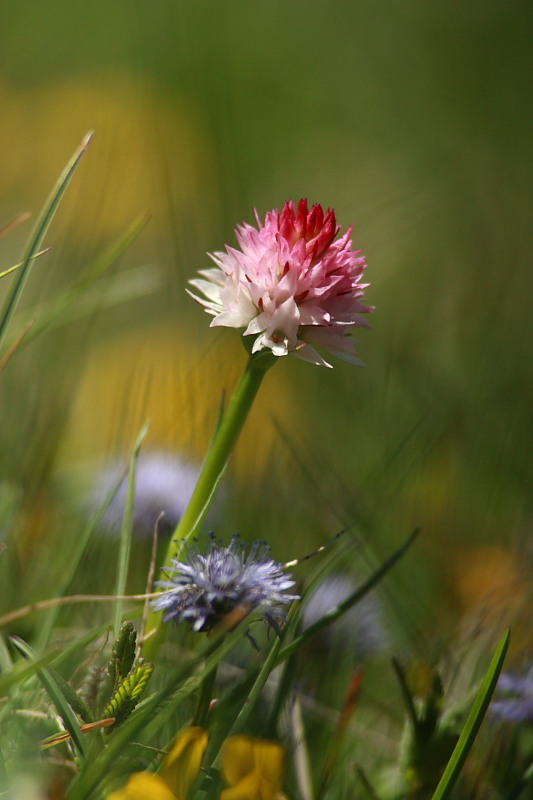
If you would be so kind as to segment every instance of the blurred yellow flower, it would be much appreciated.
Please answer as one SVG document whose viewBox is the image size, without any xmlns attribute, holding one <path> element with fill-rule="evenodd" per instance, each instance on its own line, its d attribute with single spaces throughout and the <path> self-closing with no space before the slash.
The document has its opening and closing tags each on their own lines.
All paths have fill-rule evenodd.
<svg viewBox="0 0 533 800">
<path fill-rule="evenodd" d="M 113 792 L 107 796 L 107 800 L 165 800 L 186 800 L 187 795 L 199 772 L 208 741 L 208 734 L 206 730 L 200 727 L 189 727 L 179 737 L 163 763 L 161 770 L 158 774 L 146 771 L 133 774 L 124 787 Z"/>
<path fill-rule="evenodd" d="M 74 247 L 87 246 L 120 234 L 142 210 L 150 209 L 156 219 L 145 235 L 153 243 L 155 236 L 161 244 L 161 232 L 168 224 L 169 213 L 181 234 L 187 224 L 195 232 L 206 229 L 215 210 L 212 203 L 213 153 L 208 133 L 191 104 L 173 92 L 171 99 L 137 74 L 107 70 L 101 73 L 39 83 L 37 87 L 12 86 L 7 80 L 0 80 L 0 104 L 2 108 L 2 124 L 0 128 L 0 200 L 14 213 L 22 206 L 37 209 L 72 150 L 87 130 L 95 129 L 89 164 L 81 167 L 81 180 L 73 182 L 68 203 L 53 227 L 67 230 Z M 32 119 L 39 121 L 38 136 L 32 128 Z"/>
<path fill-rule="evenodd" d="M 95 347 L 85 365 L 74 400 L 58 463 L 69 471 L 72 464 L 84 460 L 105 462 L 110 458 L 127 458 L 137 434 L 147 418 L 152 425 L 142 450 L 173 453 L 200 465 L 213 435 L 222 389 L 230 397 L 247 360 L 241 343 L 232 337 L 222 337 L 212 344 L 197 343 L 177 324 L 161 323 L 132 329 Z M 297 430 L 297 409 L 283 369 L 270 373 L 249 418 L 229 470 L 244 483 L 254 482 L 272 466 L 273 450 L 280 437 L 271 419 L 274 415 L 284 429 Z"/>
<path fill-rule="evenodd" d="M 223 746 L 221 755 L 223 776 L 230 786 L 221 793 L 220 800 L 288 800 L 282 789 L 285 772 L 285 753 L 281 745 L 273 741 L 258 739 L 252 739 L 242 734 L 228 738 Z"/>
<path fill-rule="evenodd" d="M 107 800 L 147 800 L 148 797 L 152 800 L 176 800 L 176 796 L 163 779 L 157 773 L 145 772 L 134 773 L 130 778 L 125 786 L 107 796 Z"/>
</svg>

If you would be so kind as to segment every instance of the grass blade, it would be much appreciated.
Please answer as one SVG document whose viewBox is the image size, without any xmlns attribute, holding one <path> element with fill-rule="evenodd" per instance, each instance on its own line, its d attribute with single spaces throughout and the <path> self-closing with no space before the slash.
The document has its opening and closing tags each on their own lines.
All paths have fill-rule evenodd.
<svg viewBox="0 0 533 800">
<path fill-rule="evenodd" d="M 22 264 L 11 292 L 8 296 L 0 317 L 0 343 L 1 343 L 21 295 L 32 264 L 55 214 L 68 185 L 92 138 L 92 132 L 86 135 L 61 174 L 50 194 L 38 219 L 29 240 L 21 260 Z"/>
<path fill-rule="evenodd" d="M 289 644 L 281 650 L 276 663 L 279 664 L 291 655 L 306 642 L 349 610 L 377 585 L 408 550 L 419 533 L 418 528 L 400 548 L 396 551 L 353 593 L 347 599 L 331 610 L 315 623 L 311 625 Z"/>
<path fill-rule="evenodd" d="M 55 679 L 50 669 L 43 668 L 36 671 L 37 675 L 43 686 L 51 698 L 69 733 L 76 748 L 81 756 L 84 756 L 86 749 L 79 723 L 63 692 Z M 36 657 L 33 649 L 18 637 L 12 636 L 10 640 L 23 656 L 28 659 L 32 660 Z"/>
<path fill-rule="evenodd" d="M 52 303 L 39 304 L 28 311 L 30 317 L 37 320 L 27 341 L 31 340 L 44 331 L 56 328 L 69 322 L 74 321 L 98 308 L 119 302 L 123 299 L 129 299 L 129 295 L 135 296 L 143 291 L 147 292 L 156 288 L 158 284 L 154 278 L 152 269 L 137 268 L 112 276 L 112 283 L 107 276 L 108 289 L 106 295 L 102 295 L 102 282 L 110 268 L 140 234 L 151 217 L 146 212 L 137 217 L 123 234 L 93 260 L 72 286 L 68 288 Z M 128 293 L 128 279 L 132 285 Z"/>
<path fill-rule="evenodd" d="M 93 535 L 98 529 L 116 495 L 125 476 L 124 472 L 108 493 L 99 509 L 88 521 L 77 540 L 75 549 L 70 558 L 69 566 L 64 572 L 60 582 L 56 589 L 56 597 L 62 597 L 66 594 L 75 576 L 76 571 L 82 558 Z M 41 624 L 37 647 L 38 651 L 47 646 L 51 636 L 60 610 L 59 606 L 50 610 L 46 618 Z"/>
<path fill-rule="evenodd" d="M 0 677 L 0 696 L 5 695 L 11 687 L 34 675 L 41 669 L 53 661 L 58 656 L 58 651 L 50 650 L 40 657 L 33 657 L 31 661 L 21 662 L 14 664 L 10 670 L 5 669 Z"/>
<path fill-rule="evenodd" d="M 110 739 L 105 749 L 94 758 L 85 760 L 83 765 L 70 787 L 69 800 L 89 800 L 107 778 L 118 758 L 142 730 L 144 738 L 150 738 L 168 723 L 169 718 L 176 718 L 176 707 L 194 691 L 198 689 L 202 680 L 210 671 L 215 669 L 220 661 L 232 648 L 238 638 L 242 636 L 242 631 L 238 628 L 228 634 L 220 633 L 213 639 L 208 640 L 192 660 L 179 667 L 170 681 L 154 695 L 146 700 Z M 195 675 L 195 669 L 202 663 L 202 674 Z"/>
<path fill-rule="evenodd" d="M 488 671 L 477 694 L 475 701 L 459 739 L 442 777 L 433 796 L 432 800 L 445 800 L 449 797 L 469 753 L 489 705 L 503 665 L 509 644 L 510 633 L 508 630 L 500 641 L 492 660 Z"/>
<path fill-rule="evenodd" d="M 0 272 L 0 279 L 1 279 L 13 273 L 22 268 L 23 262 L 14 265 L 1 271 Z M 46 248 L 46 249 L 39 252 L 32 256 L 32 260 L 40 256 L 45 254 L 50 251 L 50 248 Z"/>
<path fill-rule="evenodd" d="M 131 544 L 135 495 L 136 466 L 141 447 L 150 427 L 150 422 L 146 422 L 140 432 L 134 446 L 130 460 L 126 500 L 123 521 L 120 538 L 117 577 L 115 588 L 116 595 L 120 597 L 125 594 Z M 114 616 L 114 635 L 115 641 L 119 636 L 122 624 L 123 601 L 117 599 Z"/>
</svg>

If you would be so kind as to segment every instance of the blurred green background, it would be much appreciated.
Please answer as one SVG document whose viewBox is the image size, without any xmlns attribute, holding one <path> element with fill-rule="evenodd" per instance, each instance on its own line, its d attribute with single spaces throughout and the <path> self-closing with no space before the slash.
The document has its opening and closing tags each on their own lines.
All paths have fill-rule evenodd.
<svg viewBox="0 0 533 800">
<path fill-rule="evenodd" d="M 382 558 L 419 526 L 423 534 L 386 589 L 412 641 L 427 649 L 478 619 L 516 624 L 515 650 L 522 654 L 532 644 L 526 609 L 530 598 L 533 518 L 531 306 L 532 290 L 532 65 L 529 2 L 399 0 L 355 2 L 116 0 L 100 3 L 17 1 L 0 10 L 0 222 L 28 209 L 37 212 L 59 172 L 88 128 L 96 135 L 46 241 L 54 250 L 36 263 L 25 299 L 26 307 L 51 300 L 146 208 L 153 214 L 149 225 L 116 265 L 116 273 L 147 264 L 158 284 L 130 301 L 106 309 L 106 298 L 84 319 L 40 337 L 19 352 L 2 375 L 1 501 L 14 512 L 18 564 L 29 595 L 49 596 L 27 567 L 42 554 L 51 589 L 78 529 L 61 504 L 65 481 L 85 459 L 125 458 L 145 417 L 154 420 L 145 447 L 171 449 L 199 461 L 209 439 L 223 388 L 230 391 L 246 360 L 233 332 L 207 329 L 209 320 L 184 292 L 185 281 L 210 263 L 205 253 L 234 242 L 234 225 L 301 196 L 334 208 L 343 227 L 354 224 L 354 244 L 368 255 L 372 330 L 361 333 L 362 371 L 340 363 L 329 371 L 285 358 L 269 376 L 229 475 L 216 530 L 271 540 L 278 558 L 296 558 L 352 521 L 359 542 L 348 550 L 356 572 L 364 573 L 363 550 L 370 561 Z M 28 224 L 1 240 L 1 265 L 17 262 Z"/>
</svg>

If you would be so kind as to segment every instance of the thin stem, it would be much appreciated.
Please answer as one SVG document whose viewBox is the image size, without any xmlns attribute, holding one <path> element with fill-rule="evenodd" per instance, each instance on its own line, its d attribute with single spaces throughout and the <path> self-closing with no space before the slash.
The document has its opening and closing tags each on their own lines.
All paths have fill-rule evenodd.
<svg viewBox="0 0 533 800">
<path fill-rule="evenodd" d="M 218 664 L 214 669 L 207 673 L 204 678 L 201 685 L 197 706 L 194 717 L 193 725 L 198 726 L 207 727 L 207 722 L 215 684 Z"/>
<path fill-rule="evenodd" d="M 205 460 L 194 492 L 169 544 L 164 563 L 168 567 L 172 560 L 177 558 L 186 543 L 196 532 L 206 515 L 233 450 L 267 371 L 277 359 L 269 352 L 251 355 L 244 373 L 225 414 L 218 427 Z M 152 660 L 160 645 L 163 637 L 160 626 L 161 622 L 161 614 L 152 612 L 148 620 L 144 656 Z M 161 578 L 167 577 L 164 571 Z"/>
</svg>

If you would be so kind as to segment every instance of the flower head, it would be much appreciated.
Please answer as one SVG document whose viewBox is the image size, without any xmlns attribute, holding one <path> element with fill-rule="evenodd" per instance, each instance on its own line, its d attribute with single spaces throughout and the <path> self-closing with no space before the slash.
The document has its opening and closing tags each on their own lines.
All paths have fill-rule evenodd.
<svg viewBox="0 0 533 800">
<path fill-rule="evenodd" d="M 388 637 L 383 626 L 377 598 L 368 593 L 365 597 L 334 622 L 317 634 L 313 640 L 322 657 L 325 649 L 330 658 L 338 660 L 343 654 L 358 659 L 377 653 L 385 648 Z M 304 630 L 325 617 L 351 596 L 357 590 L 357 584 L 348 574 L 329 574 L 311 594 L 305 603 L 302 614 L 302 626 Z"/>
<path fill-rule="evenodd" d="M 210 630 L 236 608 L 242 606 L 247 611 L 259 610 L 274 628 L 283 617 L 283 607 L 299 596 L 285 593 L 294 586 L 295 582 L 284 570 L 282 565 L 270 558 L 270 548 L 263 542 L 254 542 L 249 549 L 243 544 L 238 536 L 233 537 L 230 544 L 225 546 L 211 535 L 210 546 L 206 554 L 199 553 L 196 546 L 189 549 L 189 562 L 185 563 L 175 559 L 170 560 L 172 571 L 168 580 L 158 581 L 157 585 L 167 589 L 151 603 L 155 611 L 164 611 L 164 621 L 190 622 L 194 631 L 198 632 Z"/>
<path fill-rule="evenodd" d="M 164 761 L 159 773 L 145 771 L 134 773 L 123 787 L 113 792 L 107 796 L 107 800 L 145 800 L 149 798 L 153 800 L 186 800 L 187 796 L 199 773 L 204 754 L 208 743 L 208 735 L 206 730 L 200 727 L 189 727 L 182 732 Z"/>
<path fill-rule="evenodd" d="M 533 667 L 524 676 L 512 673 L 501 673 L 498 683 L 499 698 L 490 703 L 490 712 L 497 718 L 511 722 L 533 722 Z"/>
<path fill-rule="evenodd" d="M 340 230 L 333 210 L 324 211 L 320 205 L 314 205 L 309 212 L 307 200 L 301 199 L 296 210 L 291 200 L 287 202 L 281 212 L 275 209 L 268 213 L 262 225 L 256 211 L 257 228 L 243 222 L 235 231 L 240 250 L 227 246 L 225 251 L 210 255 L 217 267 L 200 271 L 201 278 L 189 281 L 206 299 L 191 294 L 214 318 L 211 325 L 244 328 L 244 336 L 254 335 L 253 353 L 269 348 L 276 357 L 293 352 L 300 358 L 320 365 L 329 366 L 312 345 L 317 345 L 354 364 L 361 364 L 350 334 L 355 327 L 366 325 L 360 315 L 373 310 L 362 302 L 364 291 L 368 284 L 360 283 L 367 263 L 360 251 L 352 251 L 351 227 L 340 238 L 336 238 Z"/>
<path fill-rule="evenodd" d="M 135 495 L 133 513 L 133 530 L 140 536 L 152 536 L 157 518 L 162 511 L 165 515 L 159 530 L 170 534 L 179 522 L 187 506 L 197 481 L 199 470 L 197 466 L 173 453 L 161 451 L 150 451 L 141 455 L 137 461 Z M 104 467 L 98 477 L 97 484 L 90 499 L 90 506 L 99 509 L 105 501 L 113 487 L 121 482 L 103 517 L 102 524 L 107 531 L 119 534 L 121 527 L 127 498 L 128 484 L 127 475 L 124 474 L 124 462 L 114 461 Z"/>
<path fill-rule="evenodd" d="M 260 739 L 252 739 L 244 735 L 235 735 L 225 741 L 221 751 L 222 771 L 223 775 L 229 787 L 222 792 L 219 800 L 286 800 L 286 795 L 282 792 L 285 770 L 285 753 L 281 745 L 273 741 Z"/>
</svg>

